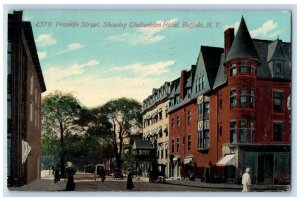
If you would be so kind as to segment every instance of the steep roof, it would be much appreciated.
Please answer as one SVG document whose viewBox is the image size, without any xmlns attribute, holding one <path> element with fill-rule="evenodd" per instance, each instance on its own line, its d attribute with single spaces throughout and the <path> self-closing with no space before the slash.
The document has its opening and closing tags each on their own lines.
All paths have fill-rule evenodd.
<svg viewBox="0 0 300 201">
<path fill-rule="evenodd" d="M 150 140 L 136 139 L 134 142 L 133 149 L 154 149 L 152 142 Z"/>
<path fill-rule="evenodd" d="M 225 60 L 225 56 L 224 53 L 223 53 L 220 58 L 221 58 L 220 61 L 219 67 L 216 77 L 213 87 L 213 89 L 214 89 L 220 86 L 225 83 L 226 83 L 227 79 L 226 74 L 225 76 L 225 72 L 224 65 L 223 65 Z"/>
<path fill-rule="evenodd" d="M 179 83 L 180 78 L 176 78 L 178 79 L 173 80 L 171 84 L 171 92 L 169 98 L 174 98 L 175 97 L 175 93 L 177 86 Z"/>
<path fill-rule="evenodd" d="M 13 29 L 21 27 L 22 28 L 28 45 L 32 59 L 35 69 L 37 76 L 41 89 L 42 93 L 46 91 L 46 87 L 42 71 L 40 64 L 36 46 L 33 33 L 32 28 L 31 22 L 27 21 L 22 21 L 22 17 L 23 11 L 14 11 L 13 14 L 8 14 L 8 30 Z M 8 37 L 11 37 L 15 34 L 9 34 Z"/>
<path fill-rule="evenodd" d="M 283 51 L 284 57 L 288 61 L 284 63 L 284 74 L 283 79 L 290 80 L 291 78 L 291 63 L 290 65 L 291 57 L 291 44 L 282 42 L 279 40 L 272 41 L 268 40 L 265 40 L 253 39 L 253 42 L 261 59 L 261 63 L 260 64 L 257 68 L 257 77 L 260 78 L 264 78 L 271 79 L 272 77 L 271 68 L 272 68 L 269 64 L 270 60 L 276 52 L 277 47 L 279 44 Z"/>
<path fill-rule="evenodd" d="M 208 80 L 211 89 L 213 87 L 215 80 L 219 67 L 221 55 L 223 53 L 224 49 L 223 48 L 204 46 L 202 46 L 201 49 L 205 65 L 206 72 Z"/>
<path fill-rule="evenodd" d="M 261 59 L 259 57 L 250 35 L 243 17 L 242 17 L 238 30 L 232 45 L 226 59 L 226 62 L 232 59 L 239 58 L 253 58 L 259 60 Z"/>
<path fill-rule="evenodd" d="M 36 73 L 40 84 L 41 89 L 42 93 L 46 91 L 46 87 L 43 75 L 38 56 L 35 42 L 32 29 L 31 22 L 24 21 L 23 24 L 23 28 L 28 44 L 32 58 L 33 62 L 35 66 Z"/>
</svg>

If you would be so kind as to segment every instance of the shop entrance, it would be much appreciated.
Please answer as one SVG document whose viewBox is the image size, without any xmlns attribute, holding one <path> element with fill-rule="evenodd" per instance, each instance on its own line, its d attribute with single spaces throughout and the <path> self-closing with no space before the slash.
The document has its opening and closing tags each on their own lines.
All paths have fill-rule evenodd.
<svg viewBox="0 0 300 201">
<path fill-rule="evenodd" d="M 273 179 L 274 161 L 274 155 L 266 155 L 262 156 L 258 156 L 258 170 L 257 179 L 258 183 L 271 184 L 273 184 Z"/>
</svg>

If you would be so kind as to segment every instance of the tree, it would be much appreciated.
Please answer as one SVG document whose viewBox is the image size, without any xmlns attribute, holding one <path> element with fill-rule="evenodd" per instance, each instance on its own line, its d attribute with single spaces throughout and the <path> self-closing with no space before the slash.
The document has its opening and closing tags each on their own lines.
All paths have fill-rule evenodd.
<svg viewBox="0 0 300 201">
<path fill-rule="evenodd" d="M 42 164 L 43 168 L 49 168 L 52 166 L 56 165 L 56 164 L 59 159 L 60 148 L 59 139 L 54 133 L 47 133 L 45 131 L 41 137 L 41 146 L 42 158 L 41 156 Z"/>
<path fill-rule="evenodd" d="M 111 129 L 111 125 L 106 115 L 101 112 L 101 108 L 100 107 L 96 108 L 87 109 L 83 107 L 80 113 L 80 118 L 76 121 L 79 126 L 85 131 L 83 142 L 83 146 L 81 156 L 83 159 L 80 163 L 87 164 L 93 164 L 102 163 L 106 159 L 113 158 L 114 156 L 112 145 L 102 137 L 106 135 L 104 133 L 110 132 Z"/>
<path fill-rule="evenodd" d="M 99 134 L 109 142 L 110 142 L 113 148 L 116 159 L 117 167 L 119 170 L 122 166 L 122 162 L 121 158 L 124 138 L 129 138 L 132 134 L 139 133 L 142 126 L 142 118 L 141 111 L 142 107 L 140 103 L 133 99 L 123 98 L 119 98 L 121 99 L 112 100 L 108 102 L 99 108 L 100 116 L 110 123 L 110 129 L 103 132 Z"/>
<path fill-rule="evenodd" d="M 127 173 L 130 168 L 132 170 L 136 168 L 134 168 L 135 163 L 135 159 L 134 155 L 131 152 L 125 153 L 122 155 L 123 167 L 123 168 Z"/>
<path fill-rule="evenodd" d="M 60 141 L 60 167 L 62 175 L 65 176 L 65 158 L 64 139 L 65 134 L 77 134 L 82 131 L 78 125 L 77 125 L 76 121 L 78 121 L 80 112 L 82 108 L 78 101 L 72 94 L 68 93 L 64 94 L 60 91 L 56 91 L 48 95 L 43 99 L 42 104 L 42 108 L 43 118 L 42 122 L 43 126 L 43 132 L 50 133 L 55 133 L 59 137 Z"/>
</svg>

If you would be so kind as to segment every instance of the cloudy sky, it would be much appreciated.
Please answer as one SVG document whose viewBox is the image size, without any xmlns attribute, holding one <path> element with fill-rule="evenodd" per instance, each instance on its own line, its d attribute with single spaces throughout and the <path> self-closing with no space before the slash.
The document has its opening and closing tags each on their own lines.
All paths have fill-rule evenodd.
<svg viewBox="0 0 300 201">
<path fill-rule="evenodd" d="M 286 42 L 290 42 L 291 28 L 290 29 L 291 17 L 290 12 L 282 11 L 179 11 L 100 11 L 34 10 L 24 10 L 22 19 L 31 21 L 40 61 L 46 83 L 47 91 L 42 95 L 44 96 L 56 90 L 73 93 L 84 106 L 91 107 L 101 105 L 109 100 L 125 96 L 137 99 L 140 102 L 152 93 L 152 88 L 160 87 L 165 81 L 171 81 L 180 76 L 181 69 L 187 69 L 196 62 L 201 45 L 223 47 L 223 40 L 224 30 L 229 27 L 233 27 L 237 29 L 242 15 L 244 17 L 252 38 L 271 40 L 279 38 Z M 161 25 L 161 26 L 142 28 L 134 26 L 142 23 Z M 183 27 L 187 25 L 197 25 L 197 27 Z M 165 25 L 178 25 L 172 28 Z"/>
</svg>

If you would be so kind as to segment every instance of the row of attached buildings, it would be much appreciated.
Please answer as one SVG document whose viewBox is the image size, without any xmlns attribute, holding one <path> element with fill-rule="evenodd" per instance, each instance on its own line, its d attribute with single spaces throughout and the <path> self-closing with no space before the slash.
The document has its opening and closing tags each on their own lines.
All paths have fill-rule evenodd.
<svg viewBox="0 0 300 201">
<path fill-rule="evenodd" d="M 273 41 L 267 40 L 252 39 L 250 35 L 243 17 L 235 36 L 234 29 L 229 27 L 224 33 L 224 48 L 201 46 L 196 63 L 188 70 L 181 71 L 180 78 L 165 83 L 158 89 L 154 89 L 151 95 L 143 101 L 143 139 L 151 140 L 157 153 L 157 163 L 167 165 L 165 170 L 167 177 L 183 177 L 193 174 L 198 178 L 203 176 L 205 167 L 224 166 L 224 174 L 227 181 L 239 182 L 242 174 L 247 167 L 251 168 L 253 183 L 274 183 L 277 178 L 290 176 L 290 152 L 291 122 L 290 115 L 291 79 L 291 44 L 284 42 L 279 39 Z"/>
</svg>

